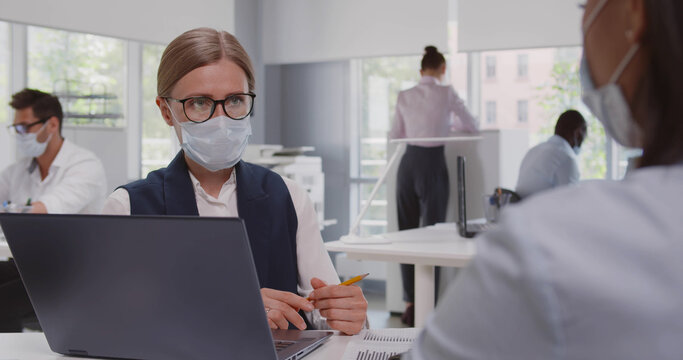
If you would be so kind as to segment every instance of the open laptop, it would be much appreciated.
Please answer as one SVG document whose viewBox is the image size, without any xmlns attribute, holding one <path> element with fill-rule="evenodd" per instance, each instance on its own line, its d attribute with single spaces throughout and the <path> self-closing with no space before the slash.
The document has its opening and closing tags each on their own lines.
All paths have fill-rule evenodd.
<svg viewBox="0 0 683 360">
<path fill-rule="evenodd" d="M 465 157 L 461 156 L 457 156 L 457 184 L 458 218 L 457 225 L 459 229 L 459 233 L 462 237 L 471 238 L 475 236 L 479 233 L 488 229 L 491 228 L 491 224 L 479 222 L 475 223 L 467 221 L 466 204 Z"/>
<path fill-rule="evenodd" d="M 245 226 L 239 218 L 63 215 L 0 214 L 0 223 L 50 348 L 57 353 L 80 356 L 135 359 L 299 359 L 323 343 L 333 333 L 328 331 L 269 330 Z"/>
</svg>

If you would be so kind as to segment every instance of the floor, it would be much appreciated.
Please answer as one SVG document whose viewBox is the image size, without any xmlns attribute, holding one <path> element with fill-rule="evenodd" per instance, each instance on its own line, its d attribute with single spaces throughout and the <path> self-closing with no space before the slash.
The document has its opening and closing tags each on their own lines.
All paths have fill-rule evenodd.
<svg viewBox="0 0 683 360">
<path fill-rule="evenodd" d="M 368 302 L 368 320 L 371 328 L 402 328 L 408 326 L 401 322 L 400 315 L 402 314 L 392 314 L 386 310 L 385 293 L 382 286 L 363 286 L 364 293 L 365 297 Z"/>
</svg>

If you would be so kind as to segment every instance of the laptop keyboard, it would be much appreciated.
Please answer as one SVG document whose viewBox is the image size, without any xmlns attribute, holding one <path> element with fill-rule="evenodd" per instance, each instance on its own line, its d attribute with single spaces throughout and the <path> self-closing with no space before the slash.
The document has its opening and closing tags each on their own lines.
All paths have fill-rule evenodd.
<svg viewBox="0 0 683 360">
<path fill-rule="evenodd" d="M 275 340 L 274 343 L 276 351 L 280 351 L 285 349 L 294 344 L 296 342 L 290 341 Z"/>
</svg>

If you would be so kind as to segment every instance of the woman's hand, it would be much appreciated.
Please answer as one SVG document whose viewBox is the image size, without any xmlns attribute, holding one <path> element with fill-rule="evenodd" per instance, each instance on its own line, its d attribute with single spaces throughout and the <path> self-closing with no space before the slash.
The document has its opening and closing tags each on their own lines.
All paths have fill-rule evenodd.
<svg viewBox="0 0 683 360">
<path fill-rule="evenodd" d="M 261 292 L 262 299 L 265 307 L 269 325 L 271 329 L 288 329 L 290 323 L 294 324 L 298 329 L 303 330 L 306 328 L 305 322 L 298 312 L 301 308 L 305 311 L 311 311 L 315 308 L 309 301 L 302 297 L 292 293 L 262 287 Z"/>
<path fill-rule="evenodd" d="M 312 278 L 311 283 L 314 290 L 309 297 L 314 304 L 315 308 L 319 309 L 322 317 L 325 317 L 330 328 L 341 331 L 345 334 L 351 335 L 359 333 L 362 329 L 366 320 L 368 303 L 364 297 L 361 288 L 355 285 L 346 286 L 338 285 L 333 285 L 329 286 L 323 281 L 317 278 Z"/>
</svg>

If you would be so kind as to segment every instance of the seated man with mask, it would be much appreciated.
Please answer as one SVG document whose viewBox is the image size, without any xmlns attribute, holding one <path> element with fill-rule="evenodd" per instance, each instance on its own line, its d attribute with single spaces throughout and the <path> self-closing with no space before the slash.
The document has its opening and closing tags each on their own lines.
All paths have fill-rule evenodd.
<svg viewBox="0 0 683 360">
<path fill-rule="evenodd" d="M 555 134 L 548 140 L 532 148 L 524 157 L 520 169 L 516 192 L 523 198 L 551 188 L 578 183 L 580 176 L 577 159 L 580 148 L 587 133 L 587 127 L 586 122 L 582 115 L 576 110 L 569 110 L 560 115 L 555 127 Z"/>
<path fill-rule="evenodd" d="M 13 95 L 10 104 L 15 111 L 14 121 L 10 128 L 15 136 L 20 159 L 0 173 L 0 201 L 6 201 L 19 205 L 32 205 L 32 213 L 82 213 L 99 214 L 103 205 L 106 192 L 106 180 L 103 167 L 99 159 L 91 152 L 64 139 L 61 134 L 63 114 L 59 101 L 55 96 L 32 89 L 25 89 Z"/>
<path fill-rule="evenodd" d="M 21 206 L 30 205 L 33 213 L 85 213 L 98 214 L 103 206 L 106 190 L 106 181 L 103 167 L 100 161 L 93 153 L 65 140 L 61 135 L 63 112 L 57 97 L 37 90 L 25 89 L 13 95 L 10 104 L 15 111 L 14 122 L 9 127 L 14 135 L 19 153 L 19 160 L 0 173 L 0 202 Z M 21 320 L 32 313 L 32 308 L 13 262 L 0 262 L 0 332 L 22 331 Z"/>
</svg>

